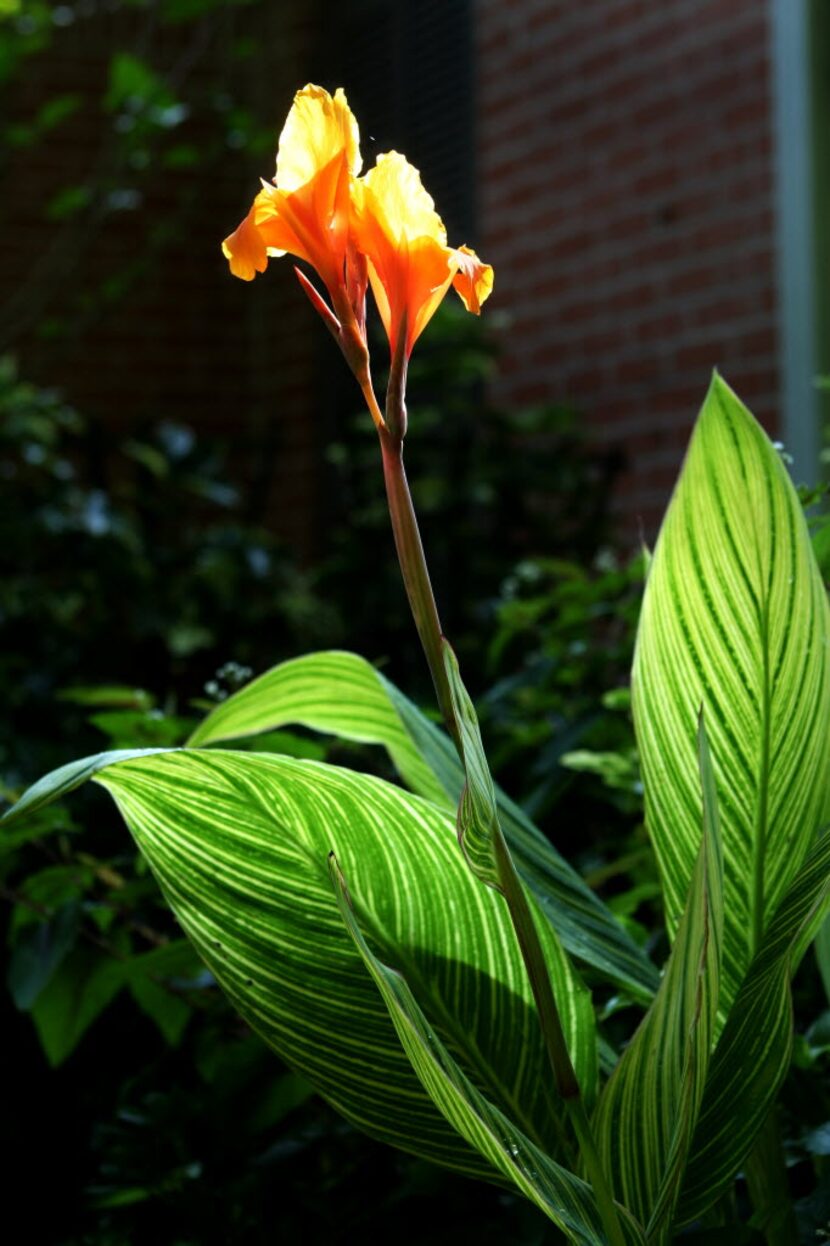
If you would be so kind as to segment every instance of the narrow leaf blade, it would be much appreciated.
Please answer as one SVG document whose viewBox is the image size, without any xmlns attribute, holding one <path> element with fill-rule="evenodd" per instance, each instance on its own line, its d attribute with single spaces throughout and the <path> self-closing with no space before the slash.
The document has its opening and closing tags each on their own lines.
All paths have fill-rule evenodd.
<svg viewBox="0 0 830 1246">
<path fill-rule="evenodd" d="M 355 919 L 344 878 L 334 858 L 331 867 L 342 919 L 389 1012 L 403 1048 L 427 1093 L 456 1131 L 542 1211 L 578 1246 L 601 1246 L 605 1239 L 592 1191 L 580 1178 L 550 1158 L 472 1084 L 429 1024 L 404 976 L 384 963 L 372 952 Z M 643 1245 L 644 1238 L 632 1219 L 619 1208 L 627 1243 Z"/>
<path fill-rule="evenodd" d="M 494 848 L 494 841 L 500 830 L 495 790 L 485 753 L 476 712 L 462 679 L 456 657 L 450 645 L 444 640 L 442 646 L 451 699 L 458 731 L 464 774 L 464 783 L 458 805 L 457 825 L 459 841 L 473 874 L 486 885 L 501 889 L 499 869 Z"/>
<path fill-rule="evenodd" d="M 616 1195 L 647 1227 L 648 1236 L 659 1235 L 671 1221 L 703 1095 L 717 1015 L 723 922 L 722 855 L 716 795 L 702 715 L 699 728 L 700 775 L 703 794 L 703 832 L 685 909 L 662 983 L 648 1013 L 619 1061 L 601 1097 L 595 1117 L 599 1150 L 608 1171 L 612 1173 Z"/>
<path fill-rule="evenodd" d="M 794 880 L 768 928 L 761 947 L 739 991 L 712 1058 L 681 1197 L 678 1224 L 688 1223 L 704 1213 L 726 1191 L 747 1155 L 774 1102 L 789 1067 L 793 1037 L 793 1022 L 790 980 L 796 966 L 824 918 L 830 901 L 830 834 L 823 835 Z"/>
</svg>

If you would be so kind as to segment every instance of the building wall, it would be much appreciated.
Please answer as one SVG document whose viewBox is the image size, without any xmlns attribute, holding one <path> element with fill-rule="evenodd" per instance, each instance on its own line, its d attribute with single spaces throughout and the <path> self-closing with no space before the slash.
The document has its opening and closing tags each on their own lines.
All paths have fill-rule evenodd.
<svg viewBox="0 0 830 1246">
<path fill-rule="evenodd" d="M 476 0 L 479 215 L 478 242 L 497 274 L 493 303 L 510 318 L 495 395 L 500 401 L 523 404 L 565 400 L 583 412 L 598 441 L 620 445 L 627 463 L 617 499 L 632 535 L 640 527 L 651 537 L 664 507 L 713 366 L 717 366 L 768 429 L 775 431 L 778 389 L 768 6 L 755 0 L 586 0 L 577 5 L 547 0 Z"/>
</svg>

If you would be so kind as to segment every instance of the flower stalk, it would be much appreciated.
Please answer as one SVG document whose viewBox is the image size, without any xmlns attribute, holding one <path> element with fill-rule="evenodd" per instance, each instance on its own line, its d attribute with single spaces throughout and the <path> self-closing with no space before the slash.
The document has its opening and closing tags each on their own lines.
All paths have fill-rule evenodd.
<svg viewBox="0 0 830 1246">
<path fill-rule="evenodd" d="M 599 1157 L 567 1045 L 544 954 L 527 897 L 502 832 L 497 825 L 495 832 L 495 853 L 500 884 L 528 976 L 557 1090 L 570 1117 L 610 1246 L 626 1246 L 613 1195 Z M 463 764 L 464 754 L 444 661 L 441 626 L 403 461 L 403 437 L 393 435 L 386 423 L 379 430 L 387 498 L 398 558 L 411 610 L 428 663 L 442 716 Z M 387 399 L 387 423 L 390 404 Z"/>
<path fill-rule="evenodd" d="M 403 439 L 392 435 L 385 424 L 379 431 L 384 475 L 389 511 L 398 559 L 409 603 L 431 674 L 440 710 L 447 729 L 456 746 L 460 748 L 459 734 L 443 658 L 441 626 L 403 460 Z"/>
<path fill-rule="evenodd" d="M 404 330 L 398 338 L 392 357 L 385 406 L 385 422 L 392 438 L 400 443 L 401 451 L 407 428 L 407 412 L 405 398 L 408 361 L 405 346 L 406 315 L 404 317 L 403 326 Z"/>
</svg>

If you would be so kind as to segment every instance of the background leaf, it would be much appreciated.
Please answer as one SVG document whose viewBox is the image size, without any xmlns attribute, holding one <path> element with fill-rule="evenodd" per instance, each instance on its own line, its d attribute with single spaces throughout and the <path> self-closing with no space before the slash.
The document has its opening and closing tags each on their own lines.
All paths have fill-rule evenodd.
<svg viewBox="0 0 830 1246">
<path fill-rule="evenodd" d="M 120 962 L 93 949 L 78 946 L 64 961 L 35 1001 L 32 1014 L 41 1044 L 50 1064 L 56 1067 L 68 1058 L 86 1031 L 120 990 L 123 984 Z"/>
<path fill-rule="evenodd" d="M 830 1002 L 830 919 L 826 919 L 822 925 L 816 937 L 815 944 L 816 957 L 827 1001 Z"/>
<path fill-rule="evenodd" d="M 152 1020 L 170 1046 L 178 1046 L 193 1009 L 186 999 L 187 989 L 204 977 L 204 969 L 189 940 L 180 939 L 163 945 L 151 951 L 131 957 L 123 966 L 123 978 L 140 1010 Z"/>
<path fill-rule="evenodd" d="M 403 780 L 412 790 L 451 811 L 456 809 L 464 781 L 464 773 L 450 739 L 386 678 L 358 655 L 336 651 L 308 655 L 276 666 L 216 707 L 190 736 L 189 746 L 202 746 L 259 733 L 293 723 L 346 738 L 383 745 Z M 500 820 L 517 868 L 568 951 L 598 969 L 642 999 L 649 999 L 658 984 L 658 973 L 615 918 L 515 803 L 497 787 L 496 794 Z"/>
<path fill-rule="evenodd" d="M 27 924 L 15 943 L 10 957 L 7 982 L 16 1006 L 22 1010 L 30 1009 L 74 944 L 77 936 L 80 912 L 80 903 L 73 899 L 62 905 L 45 920 Z"/>
</svg>

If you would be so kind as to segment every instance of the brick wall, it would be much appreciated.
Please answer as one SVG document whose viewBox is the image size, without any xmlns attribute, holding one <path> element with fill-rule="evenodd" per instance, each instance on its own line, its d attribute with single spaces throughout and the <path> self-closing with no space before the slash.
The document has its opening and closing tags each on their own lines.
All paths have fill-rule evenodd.
<svg viewBox="0 0 830 1246">
<path fill-rule="evenodd" d="M 496 395 L 500 401 L 522 403 L 566 400 L 584 413 L 597 440 L 621 446 L 627 464 L 617 500 L 631 537 L 642 527 L 651 537 L 662 513 L 712 367 L 716 365 L 767 427 L 774 430 L 778 386 L 774 267 L 767 5 L 752 0 L 583 0 L 578 4 L 540 0 L 476 0 L 479 229 L 480 252 L 496 267 L 497 285 L 492 305 L 510 316 Z"/>
</svg>

